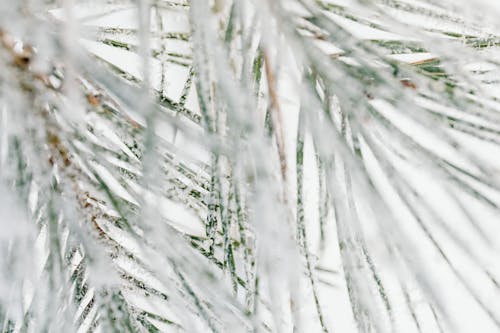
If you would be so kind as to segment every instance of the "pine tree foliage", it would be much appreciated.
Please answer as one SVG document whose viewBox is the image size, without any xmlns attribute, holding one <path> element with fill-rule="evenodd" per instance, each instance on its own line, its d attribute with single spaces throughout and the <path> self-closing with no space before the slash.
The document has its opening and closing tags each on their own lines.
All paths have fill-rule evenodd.
<svg viewBox="0 0 500 333">
<path fill-rule="evenodd" d="M 500 31 L 497 0 L 62 0 L 13 0 L 0 3 L 0 325 L 2 332 L 500 332 L 500 224 L 500 94 Z"/>
</svg>

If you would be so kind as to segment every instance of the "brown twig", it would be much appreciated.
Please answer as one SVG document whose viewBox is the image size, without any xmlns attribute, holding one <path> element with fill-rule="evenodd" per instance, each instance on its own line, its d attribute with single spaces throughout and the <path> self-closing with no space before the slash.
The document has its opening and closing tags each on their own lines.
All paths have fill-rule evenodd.
<svg viewBox="0 0 500 333">
<path fill-rule="evenodd" d="M 287 176 L 287 165 L 286 158 L 285 147 L 282 124 L 283 124 L 281 111 L 278 99 L 276 88 L 275 78 L 271 68 L 269 57 L 266 51 L 267 50 L 263 50 L 263 54 L 266 76 L 268 84 L 268 88 L 271 99 L 272 109 L 274 110 L 273 115 L 275 115 L 271 117 L 273 124 L 273 130 L 276 139 L 280 161 L 282 178 L 284 182 L 286 182 Z"/>
</svg>

